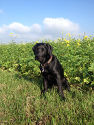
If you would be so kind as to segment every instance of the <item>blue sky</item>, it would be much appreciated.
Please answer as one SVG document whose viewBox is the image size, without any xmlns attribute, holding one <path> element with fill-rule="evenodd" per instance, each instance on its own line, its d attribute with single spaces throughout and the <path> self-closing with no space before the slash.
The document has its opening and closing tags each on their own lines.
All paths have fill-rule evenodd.
<svg viewBox="0 0 94 125">
<path fill-rule="evenodd" d="M 12 39 L 27 41 L 25 40 L 31 40 L 33 41 L 43 39 L 53 39 L 58 37 L 63 33 L 61 32 L 66 33 L 70 32 L 71 33 L 82 33 L 84 32 L 92 34 L 90 35 L 94 34 L 94 0 L 46 0 L 48 1 L 38 0 L 0 0 L 0 40 L 1 42 L 5 41 L 7 42 Z"/>
</svg>

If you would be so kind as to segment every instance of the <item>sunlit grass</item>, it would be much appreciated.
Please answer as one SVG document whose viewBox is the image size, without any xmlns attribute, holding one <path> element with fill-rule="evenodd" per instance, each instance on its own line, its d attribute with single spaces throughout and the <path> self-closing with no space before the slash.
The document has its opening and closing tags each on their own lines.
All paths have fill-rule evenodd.
<svg viewBox="0 0 94 125">
<path fill-rule="evenodd" d="M 6 71 L 2 71 L 0 70 L 0 117 L 0 122 L 3 124 L 7 124 L 11 125 L 12 124 L 18 125 L 30 124 L 34 124 L 36 125 L 41 123 L 42 124 L 48 124 L 46 125 L 53 124 L 51 125 L 60 124 L 65 124 L 71 125 L 69 124 L 75 125 L 84 124 L 89 125 L 87 124 L 93 125 L 94 123 L 94 92 L 90 89 L 86 90 L 85 88 L 81 88 L 80 86 L 74 87 L 76 86 L 71 86 L 71 92 L 64 91 L 66 97 L 66 101 L 61 100 L 61 99 L 58 94 L 57 89 L 58 88 L 55 88 L 50 91 L 50 90 L 44 95 L 46 96 L 41 96 L 40 85 L 42 81 L 42 80 L 38 78 L 31 80 L 33 81 L 28 81 L 22 78 L 19 79 L 16 75 L 16 72 L 10 73 Z"/>
</svg>

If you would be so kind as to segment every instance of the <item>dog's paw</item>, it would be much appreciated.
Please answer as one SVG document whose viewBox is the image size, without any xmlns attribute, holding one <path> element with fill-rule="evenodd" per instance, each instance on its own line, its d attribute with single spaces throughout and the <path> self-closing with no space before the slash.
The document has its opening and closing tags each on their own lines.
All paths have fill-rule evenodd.
<svg viewBox="0 0 94 125">
<path fill-rule="evenodd" d="M 67 92 L 71 92 L 70 86 L 67 90 L 69 91 Z"/>
<path fill-rule="evenodd" d="M 64 97 L 62 97 L 62 100 L 65 101 L 67 99 Z"/>
<path fill-rule="evenodd" d="M 45 94 L 45 92 L 47 91 L 43 90 L 41 91 L 41 95 L 44 94 Z"/>
<path fill-rule="evenodd" d="M 64 96 L 60 96 L 60 100 L 63 101 L 67 100 L 66 99 Z"/>
</svg>

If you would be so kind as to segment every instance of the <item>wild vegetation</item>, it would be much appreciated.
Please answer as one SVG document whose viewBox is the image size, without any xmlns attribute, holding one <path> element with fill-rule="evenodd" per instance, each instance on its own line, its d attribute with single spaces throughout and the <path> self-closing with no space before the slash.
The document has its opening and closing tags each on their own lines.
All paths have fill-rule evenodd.
<svg viewBox="0 0 94 125">
<path fill-rule="evenodd" d="M 50 90 L 43 96 L 41 96 L 42 80 L 39 68 L 38 69 L 39 63 L 40 62 L 35 61 L 34 56 L 32 49 L 35 43 L 19 44 L 13 43 L 5 45 L 0 45 L 0 123 L 1 125 L 5 124 L 12 125 L 64 125 L 93 125 L 94 123 L 94 38 L 90 38 L 86 36 L 82 39 L 73 39 L 69 38 L 69 40 L 67 39 L 59 38 L 58 40 L 54 41 L 46 41 L 44 42 L 49 42 L 53 47 L 53 54 L 56 55 L 60 62 L 64 68 L 65 72 L 65 75 L 70 83 L 71 87 L 71 92 L 64 91 L 64 93 L 66 97 L 66 101 L 62 101 L 59 96 L 57 90 L 57 88 L 53 88 L 50 92 Z"/>
<path fill-rule="evenodd" d="M 71 83 L 90 84 L 88 83 L 94 84 L 94 39 L 91 39 L 85 36 L 83 40 L 77 39 L 79 40 L 72 39 L 68 40 L 64 39 L 58 39 L 57 42 L 52 41 L 52 42 L 49 43 L 53 46 L 53 54 L 56 55 L 59 60 L 64 68 L 65 72 L 65 74 L 68 78 Z M 18 71 L 20 76 L 22 76 L 26 78 L 30 78 L 31 79 L 36 76 L 40 76 L 40 71 L 38 67 L 39 65 L 39 63 L 35 61 L 33 52 L 32 51 L 32 45 L 33 47 L 35 43 L 20 44 L 10 43 L 12 44 L 4 45 L 0 45 L 0 66 L 2 69 L 6 69 L 10 71 Z M 47 41 L 46 41 L 44 42 L 49 42 Z"/>
</svg>

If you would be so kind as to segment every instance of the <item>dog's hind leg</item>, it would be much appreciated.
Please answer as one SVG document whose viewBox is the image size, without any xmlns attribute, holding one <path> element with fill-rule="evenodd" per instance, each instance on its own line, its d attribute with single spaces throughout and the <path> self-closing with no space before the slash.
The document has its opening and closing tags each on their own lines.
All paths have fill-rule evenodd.
<svg viewBox="0 0 94 125">
<path fill-rule="evenodd" d="M 63 91 L 62 84 L 62 80 L 60 76 L 58 74 L 57 77 L 56 76 L 57 80 L 56 78 L 57 82 L 59 93 L 60 97 L 61 96 L 64 101 L 65 99 L 65 97 Z"/>
<path fill-rule="evenodd" d="M 66 90 L 67 89 L 69 92 L 70 90 L 70 86 L 67 79 L 64 77 L 62 81 L 62 83 Z"/>
</svg>

